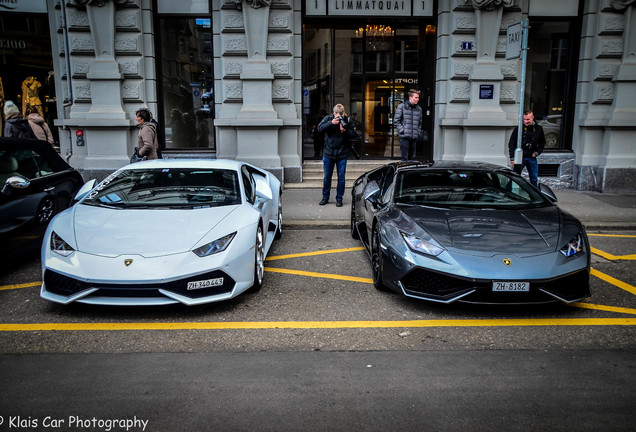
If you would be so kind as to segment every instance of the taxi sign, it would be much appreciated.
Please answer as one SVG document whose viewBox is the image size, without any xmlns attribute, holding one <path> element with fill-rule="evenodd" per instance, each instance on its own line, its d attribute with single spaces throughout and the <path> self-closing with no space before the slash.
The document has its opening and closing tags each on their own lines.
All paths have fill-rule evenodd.
<svg viewBox="0 0 636 432">
<path fill-rule="evenodd" d="M 507 27 L 506 50 L 506 54 L 505 56 L 506 60 L 514 59 L 519 58 L 521 54 L 522 44 L 522 38 L 523 28 L 522 21 L 514 24 Z"/>
</svg>

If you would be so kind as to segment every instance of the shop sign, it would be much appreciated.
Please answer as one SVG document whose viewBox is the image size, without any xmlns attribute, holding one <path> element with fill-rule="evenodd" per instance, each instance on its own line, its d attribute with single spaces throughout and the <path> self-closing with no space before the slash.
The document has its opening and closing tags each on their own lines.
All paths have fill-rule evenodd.
<svg viewBox="0 0 636 432">
<path fill-rule="evenodd" d="M 0 0 L 0 12 L 41 13 L 47 13 L 46 0 Z"/>
<path fill-rule="evenodd" d="M 0 38 L 0 49 L 2 49 L 23 50 L 27 48 L 27 43 L 25 40 L 19 39 L 10 39 Z"/>
<path fill-rule="evenodd" d="M 330 0 L 326 2 L 323 0 L 305 0 L 306 11 L 306 15 L 311 16 L 350 16 L 354 17 L 363 16 L 432 16 L 433 10 L 433 0 Z"/>
</svg>

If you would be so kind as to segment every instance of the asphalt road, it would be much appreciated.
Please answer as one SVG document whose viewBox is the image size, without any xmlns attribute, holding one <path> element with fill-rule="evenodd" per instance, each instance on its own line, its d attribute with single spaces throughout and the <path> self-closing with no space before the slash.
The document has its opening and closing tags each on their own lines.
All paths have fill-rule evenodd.
<svg viewBox="0 0 636 432">
<path fill-rule="evenodd" d="M 362 430 L 633 430 L 636 401 L 636 287 L 636 236 L 629 232 L 590 233 L 594 249 L 592 285 L 593 297 L 579 304 L 512 307 L 431 304 L 377 291 L 371 286 L 369 261 L 359 242 L 352 240 L 346 230 L 287 230 L 270 253 L 263 290 L 226 302 L 195 307 L 111 308 L 82 305 L 61 306 L 43 301 L 38 297 L 39 263 L 35 255 L 0 274 L 0 412 L 0 430 L 107 430 L 127 430 L 114 420 L 138 420 L 129 429 L 154 431 L 197 430 L 301 430 L 305 431 Z"/>
</svg>

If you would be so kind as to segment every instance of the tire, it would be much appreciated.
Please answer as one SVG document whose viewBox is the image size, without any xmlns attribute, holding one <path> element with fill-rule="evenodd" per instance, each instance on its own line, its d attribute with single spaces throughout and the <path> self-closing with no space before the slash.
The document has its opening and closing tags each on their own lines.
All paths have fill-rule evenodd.
<svg viewBox="0 0 636 432">
<path fill-rule="evenodd" d="M 383 260 L 382 253 L 380 245 L 380 236 L 378 226 L 374 226 L 372 234 L 371 247 L 371 257 L 373 284 L 376 289 L 380 291 L 387 291 L 387 289 L 383 282 L 383 273 L 382 275 Z"/>
<path fill-rule="evenodd" d="M 275 234 L 274 238 L 275 240 L 279 240 L 282 236 L 283 211 L 282 206 L 282 191 L 279 192 L 278 214 L 278 225 Z"/>
<path fill-rule="evenodd" d="M 351 212 L 350 233 L 352 238 L 355 240 L 359 240 L 360 238 L 359 233 L 357 230 L 355 223 L 355 203 L 352 199 Z"/>
<path fill-rule="evenodd" d="M 255 255 L 254 278 L 254 282 L 251 291 L 255 292 L 261 289 L 264 277 L 264 243 L 263 230 L 261 224 L 259 224 L 257 229 L 255 243 Z"/>
<path fill-rule="evenodd" d="M 54 212 L 54 207 L 55 207 L 53 198 L 47 195 L 41 202 L 38 207 L 36 214 L 36 219 L 38 223 L 44 225 L 49 223 L 53 216 Z"/>
</svg>

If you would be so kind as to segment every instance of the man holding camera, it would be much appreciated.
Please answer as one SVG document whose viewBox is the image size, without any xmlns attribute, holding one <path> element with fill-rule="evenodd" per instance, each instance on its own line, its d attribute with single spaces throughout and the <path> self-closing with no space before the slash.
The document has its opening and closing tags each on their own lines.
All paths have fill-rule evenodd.
<svg viewBox="0 0 636 432">
<path fill-rule="evenodd" d="M 336 207 L 342 207 L 345 187 L 345 181 L 346 165 L 351 145 L 350 140 L 356 137 L 354 129 L 353 123 L 345 114 L 345 110 L 343 104 L 336 104 L 333 109 L 333 114 L 325 116 L 318 126 L 318 132 L 324 134 L 324 141 L 323 158 L 324 174 L 322 195 L 322 199 L 318 205 L 324 205 L 328 203 L 330 197 L 332 177 L 334 166 L 336 167 L 338 179 L 336 193 Z"/>
</svg>

